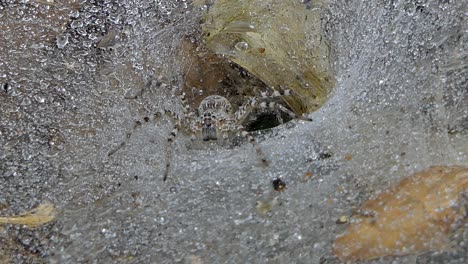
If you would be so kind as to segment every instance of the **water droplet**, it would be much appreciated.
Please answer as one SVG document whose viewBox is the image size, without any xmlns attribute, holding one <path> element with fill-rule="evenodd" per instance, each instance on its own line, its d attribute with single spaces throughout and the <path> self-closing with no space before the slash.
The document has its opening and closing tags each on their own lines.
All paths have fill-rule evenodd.
<svg viewBox="0 0 468 264">
<path fill-rule="evenodd" d="M 34 98 L 37 102 L 42 103 L 46 102 L 45 101 L 45 98 L 42 97 L 38 95 L 35 95 Z"/>
<path fill-rule="evenodd" d="M 68 39 L 68 35 L 60 35 L 62 36 L 57 36 L 56 43 L 58 48 L 60 49 L 64 48 L 67 45 L 69 41 Z"/>
<path fill-rule="evenodd" d="M 224 29 L 225 32 L 236 33 L 242 33 L 255 31 L 255 26 L 245 21 L 233 21 L 227 25 Z"/>
<path fill-rule="evenodd" d="M 24 97 L 21 103 L 22 106 L 30 105 L 31 103 L 31 102 L 30 98 L 26 97 Z"/>
<path fill-rule="evenodd" d="M 80 14 L 78 10 L 74 11 L 71 11 L 70 13 L 70 17 L 74 18 L 78 18 Z"/>
<path fill-rule="evenodd" d="M 76 20 L 72 22 L 70 26 L 74 29 L 79 28 L 83 26 L 83 22 L 80 20 Z"/>
<path fill-rule="evenodd" d="M 243 51 L 248 49 L 249 47 L 248 43 L 241 41 L 243 42 L 239 42 L 235 44 L 235 48 L 240 51 Z"/>
</svg>

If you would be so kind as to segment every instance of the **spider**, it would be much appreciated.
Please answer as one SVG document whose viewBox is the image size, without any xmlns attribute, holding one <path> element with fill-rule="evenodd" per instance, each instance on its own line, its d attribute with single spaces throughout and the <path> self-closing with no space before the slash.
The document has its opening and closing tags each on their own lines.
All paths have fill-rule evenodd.
<svg viewBox="0 0 468 264">
<path fill-rule="evenodd" d="M 298 94 L 291 90 L 283 87 L 274 88 L 268 87 L 262 82 L 235 64 L 226 61 L 223 57 L 196 49 L 193 43 L 187 42 L 182 44 L 183 58 L 188 58 L 184 65 L 184 84 L 179 89 L 178 103 L 183 106 L 183 116 L 170 110 L 164 110 L 165 114 L 172 118 L 175 124 L 167 139 L 166 154 L 166 162 L 162 181 L 166 181 L 170 172 L 173 155 L 174 143 L 180 130 L 190 135 L 192 141 L 203 142 L 215 141 L 221 145 L 226 145 L 232 137 L 244 139 L 251 143 L 263 165 L 268 166 L 269 163 L 264 153 L 250 131 L 273 127 L 294 119 L 299 119 L 311 122 L 311 119 L 293 112 L 284 99 L 289 97 L 298 98 Z M 108 153 L 109 157 L 124 146 L 131 136 L 132 132 L 129 132 L 126 140 Z M 137 129 L 144 123 L 149 122 L 150 118 L 146 117 L 139 121 L 135 122 L 133 129 Z M 137 99 L 135 97 L 126 99 Z"/>
<path fill-rule="evenodd" d="M 304 116 L 297 115 L 282 104 L 275 101 L 275 99 L 285 96 L 291 96 L 292 92 L 288 89 L 281 91 L 274 90 L 262 92 L 248 99 L 234 112 L 231 103 L 225 97 L 218 95 L 210 95 L 204 98 L 199 104 L 198 109 L 194 110 L 187 104 L 186 94 L 183 92 L 179 98 L 184 110 L 184 116 L 182 117 L 173 111 L 167 110 L 164 112 L 168 115 L 176 122 L 167 139 L 166 156 L 167 154 L 165 169 L 163 176 L 163 181 L 167 180 L 170 170 L 173 151 L 173 145 L 179 132 L 182 131 L 191 134 L 191 140 L 195 141 L 199 140 L 204 142 L 211 141 L 216 141 L 222 145 L 227 143 L 230 134 L 244 138 L 252 144 L 262 164 L 266 166 L 270 165 L 264 153 L 252 134 L 246 128 L 258 119 L 259 116 L 270 114 L 274 118 L 276 118 L 278 123 L 282 125 L 284 114 L 289 120 L 294 119 L 298 119 L 306 121 L 312 121 L 312 119 Z M 149 117 L 144 117 L 142 121 L 136 121 L 133 127 L 133 131 L 144 123 L 149 122 Z M 128 142 L 124 141 L 119 146 L 108 153 L 108 156 L 111 156 L 124 146 Z M 127 134 L 127 141 L 131 136 L 132 132 Z"/>
<path fill-rule="evenodd" d="M 187 103 L 184 92 L 180 97 L 181 102 L 184 107 L 184 119 L 170 111 L 166 112 L 172 115 L 176 123 L 168 138 L 168 153 L 173 149 L 171 145 L 174 142 L 179 131 L 183 129 L 191 133 L 191 137 L 192 141 L 199 139 L 203 141 L 218 141 L 222 144 L 228 140 L 230 133 L 234 133 L 244 138 L 253 145 L 263 165 L 268 166 L 268 162 L 261 148 L 249 131 L 246 130 L 246 121 L 252 114 L 255 110 L 261 113 L 274 113 L 280 124 L 283 123 L 282 114 L 286 115 L 291 119 L 300 119 L 306 121 L 312 121 L 312 119 L 304 116 L 299 116 L 281 104 L 274 101 L 271 99 L 284 96 L 291 96 L 291 91 L 287 89 L 283 91 L 277 91 L 263 92 L 247 100 L 237 111 L 233 112 L 233 108 L 229 100 L 222 96 L 218 95 L 211 95 L 204 98 L 201 102 L 197 110 L 193 111 Z M 163 181 L 166 181 L 170 168 L 170 153 L 166 163 Z"/>
</svg>

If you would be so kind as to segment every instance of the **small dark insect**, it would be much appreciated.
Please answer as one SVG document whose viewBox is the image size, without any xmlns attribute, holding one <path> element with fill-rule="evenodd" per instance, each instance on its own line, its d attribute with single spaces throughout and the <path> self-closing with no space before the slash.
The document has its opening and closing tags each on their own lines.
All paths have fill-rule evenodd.
<svg viewBox="0 0 468 264">
<path fill-rule="evenodd" d="M 320 153 L 319 154 L 319 159 L 327 159 L 332 157 L 332 153 L 325 151 Z"/>
<path fill-rule="evenodd" d="M 272 181 L 274 182 L 272 182 L 274 190 L 279 191 L 277 192 L 281 192 L 285 190 L 286 188 L 286 183 L 279 178 L 276 179 Z"/>
<path fill-rule="evenodd" d="M 2 87 L 3 91 L 6 93 L 8 93 L 10 89 L 10 86 L 8 82 L 7 82 L 3 84 Z"/>
</svg>

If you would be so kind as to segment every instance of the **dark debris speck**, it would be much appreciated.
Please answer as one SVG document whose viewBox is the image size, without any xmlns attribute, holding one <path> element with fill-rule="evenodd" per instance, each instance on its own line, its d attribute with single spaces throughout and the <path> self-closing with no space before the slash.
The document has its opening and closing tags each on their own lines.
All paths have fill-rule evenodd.
<svg viewBox="0 0 468 264">
<path fill-rule="evenodd" d="M 279 178 L 278 178 L 274 180 L 273 179 L 272 185 L 273 183 L 273 188 L 277 191 L 281 192 L 285 190 L 286 188 L 286 183 Z"/>
</svg>

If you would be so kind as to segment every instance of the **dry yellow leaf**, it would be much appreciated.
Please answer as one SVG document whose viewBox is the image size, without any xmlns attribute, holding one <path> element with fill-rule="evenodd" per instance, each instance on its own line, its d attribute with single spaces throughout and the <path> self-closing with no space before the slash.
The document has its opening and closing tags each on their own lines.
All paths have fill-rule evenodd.
<svg viewBox="0 0 468 264">
<path fill-rule="evenodd" d="M 4 217 L 0 217 L 0 224 L 10 224 L 25 225 L 30 228 L 34 228 L 45 224 L 54 220 L 57 214 L 57 212 L 53 204 L 47 202 L 38 206 L 30 211 L 24 213 L 16 216 Z"/>
<path fill-rule="evenodd" d="M 411 176 L 401 181 L 397 186 L 373 199 L 364 203 L 360 211 L 363 215 L 354 216 L 351 224 L 343 235 L 336 239 L 333 250 L 334 254 L 342 261 L 350 261 L 367 260 L 390 255 L 403 255 L 432 250 L 448 250 L 448 235 L 455 220 L 462 217 L 460 202 L 461 193 L 468 191 L 468 168 L 459 166 L 435 166 Z"/>
</svg>

